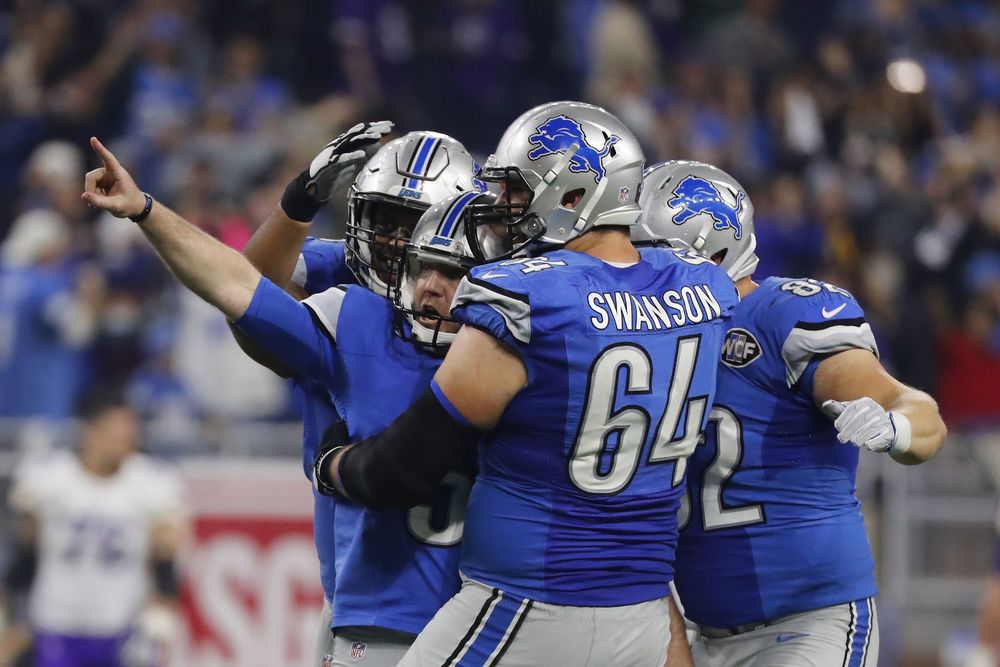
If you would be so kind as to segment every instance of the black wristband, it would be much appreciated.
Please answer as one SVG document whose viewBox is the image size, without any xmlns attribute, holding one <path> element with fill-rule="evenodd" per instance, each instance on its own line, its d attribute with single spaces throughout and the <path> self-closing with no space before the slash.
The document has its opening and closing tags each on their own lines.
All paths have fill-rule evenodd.
<svg viewBox="0 0 1000 667">
<path fill-rule="evenodd" d="M 155 589 L 158 594 L 163 597 L 172 599 L 177 597 L 180 589 L 178 575 L 176 565 L 173 559 L 167 558 L 159 558 L 154 561 L 153 568 L 153 580 Z"/>
<path fill-rule="evenodd" d="M 320 451 L 313 466 L 313 480 L 315 489 L 322 495 L 333 497 L 343 501 L 348 499 L 334 484 L 328 471 L 329 463 L 338 451 L 342 450 L 347 445 L 337 445 Z"/>
<path fill-rule="evenodd" d="M 130 220 L 136 223 L 141 223 L 147 218 L 151 211 L 153 203 L 153 198 L 147 193 L 142 193 L 145 198 L 145 205 L 143 211 L 139 214 L 135 216 L 129 216 Z"/>
<path fill-rule="evenodd" d="M 306 184 L 309 178 L 308 172 L 304 171 L 288 183 L 281 199 L 281 207 L 291 220 L 308 223 L 312 221 L 316 214 L 324 204 L 308 194 Z"/>
</svg>

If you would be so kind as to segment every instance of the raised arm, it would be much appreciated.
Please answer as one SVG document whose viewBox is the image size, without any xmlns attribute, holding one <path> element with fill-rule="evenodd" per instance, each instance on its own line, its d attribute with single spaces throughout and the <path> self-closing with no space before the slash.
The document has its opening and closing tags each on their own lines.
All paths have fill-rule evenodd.
<svg viewBox="0 0 1000 667">
<path fill-rule="evenodd" d="M 326 145 L 305 170 L 288 183 L 280 203 L 256 231 L 243 250 L 243 254 L 260 273 L 295 298 L 300 300 L 308 297 L 308 292 L 293 281 L 292 277 L 310 231 L 313 218 L 338 190 L 350 183 L 383 137 L 390 131 L 393 125 L 388 121 L 358 123 Z M 286 377 L 292 374 L 278 359 L 234 327 L 233 335 L 242 350 L 251 358 L 281 376 Z"/>
<path fill-rule="evenodd" d="M 291 279 L 300 251 L 310 232 L 311 221 L 304 222 L 293 220 L 279 204 L 255 232 L 243 250 L 243 254 L 259 272 L 297 299 L 305 298 L 306 294 Z"/>
<path fill-rule="evenodd" d="M 267 280 L 240 254 L 202 231 L 141 191 L 128 173 L 117 160 L 95 137 L 90 142 L 105 166 L 87 173 L 83 199 L 93 206 L 110 212 L 117 217 L 129 217 L 137 223 L 164 262 L 183 284 L 218 309 L 243 332 L 291 371 L 304 377 L 322 382 L 328 381 L 335 363 L 335 350 L 329 334 L 312 316 L 309 309 Z"/>
<path fill-rule="evenodd" d="M 903 384 L 890 375 L 870 351 L 855 349 L 837 353 L 823 360 L 816 369 L 813 385 L 813 399 L 834 421 L 840 440 L 876 451 L 888 451 L 897 462 L 910 465 L 922 463 L 935 455 L 943 445 L 947 431 L 934 399 L 926 393 Z"/>
<path fill-rule="evenodd" d="M 393 124 L 389 121 L 358 123 L 327 144 L 311 162 L 309 166 L 288 184 L 280 203 L 254 234 L 244 249 L 243 254 L 264 276 L 297 298 L 304 298 L 306 294 L 290 281 L 314 217 L 336 192 L 350 183 L 383 137 L 391 131 Z"/>
<path fill-rule="evenodd" d="M 130 175 L 107 148 L 95 137 L 91 137 L 91 145 L 103 161 L 103 166 L 87 173 L 82 198 L 90 205 L 107 211 L 120 218 L 128 217 L 138 223 L 143 232 L 167 266 L 182 283 L 234 321 L 242 316 L 249 306 L 261 275 L 242 255 L 210 236 L 140 190 Z"/>
</svg>

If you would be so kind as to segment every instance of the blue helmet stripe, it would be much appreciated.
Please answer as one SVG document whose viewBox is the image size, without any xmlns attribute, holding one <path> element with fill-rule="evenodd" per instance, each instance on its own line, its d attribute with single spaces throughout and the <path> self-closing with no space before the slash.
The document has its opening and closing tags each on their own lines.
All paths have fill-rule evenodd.
<svg viewBox="0 0 1000 667">
<path fill-rule="evenodd" d="M 483 193 L 476 191 L 472 191 L 466 193 L 453 204 L 445 219 L 440 232 L 440 236 L 450 237 L 464 209 L 477 197 Z"/>
<path fill-rule="evenodd" d="M 432 153 L 432 149 L 439 139 L 430 137 L 426 137 L 421 140 L 421 144 L 416 151 L 416 163 L 411 172 L 422 177 L 429 166 L 430 162 L 427 158 Z M 418 183 L 416 179 L 411 177 L 409 187 L 414 188 L 418 187 Z"/>
</svg>

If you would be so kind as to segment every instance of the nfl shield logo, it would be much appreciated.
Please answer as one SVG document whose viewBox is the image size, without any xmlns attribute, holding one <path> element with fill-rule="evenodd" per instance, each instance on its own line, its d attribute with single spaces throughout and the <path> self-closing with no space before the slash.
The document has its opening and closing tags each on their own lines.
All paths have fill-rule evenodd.
<svg viewBox="0 0 1000 667">
<path fill-rule="evenodd" d="M 352 643 L 351 652 L 351 659 L 354 661 L 360 661 L 364 656 L 368 645 L 364 642 L 357 641 Z"/>
<path fill-rule="evenodd" d="M 334 659 L 332 654 L 327 654 L 323 656 L 322 667 L 333 667 L 333 659 Z"/>
<path fill-rule="evenodd" d="M 627 186 L 621 186 L 619 190 L 618 197 L 618 201 L 623 205 L 626 201 L 630 193 L 630 188 Z"/>
</svg>

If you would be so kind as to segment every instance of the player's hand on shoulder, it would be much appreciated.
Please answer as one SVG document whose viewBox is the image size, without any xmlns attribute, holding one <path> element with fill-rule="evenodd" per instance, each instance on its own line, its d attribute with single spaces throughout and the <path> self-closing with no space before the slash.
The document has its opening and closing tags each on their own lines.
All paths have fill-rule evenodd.
<svg viewBox="0 0 1000 667">
<path fill-rule="evenodd" d="M 317 201 L 325 202 L 331 198 L 334 192 L 354 179 L 359 169 L 369 158 L 380 140 L 391 131 L 393 124 L 390 120 L 358 123 L 328 143 L 312 161 L 307 171 L 308 177 L 306 184 L 307 189 Z"/>
<path fill-rule="evenodd" d="M 838 433 L 838 440 L 843 443 L 849 443 L 857 447 L 864 447 L 875 452 L 884 452 L 897 448 L 909 439 L 907 431 L 909 425 L 905 417 L 888 411 L 870 397 L 864 397 L 846 402 L 831 400 L 825 401 L 821 407 L 824 413 L 833 420 Z"/>
</svg>

